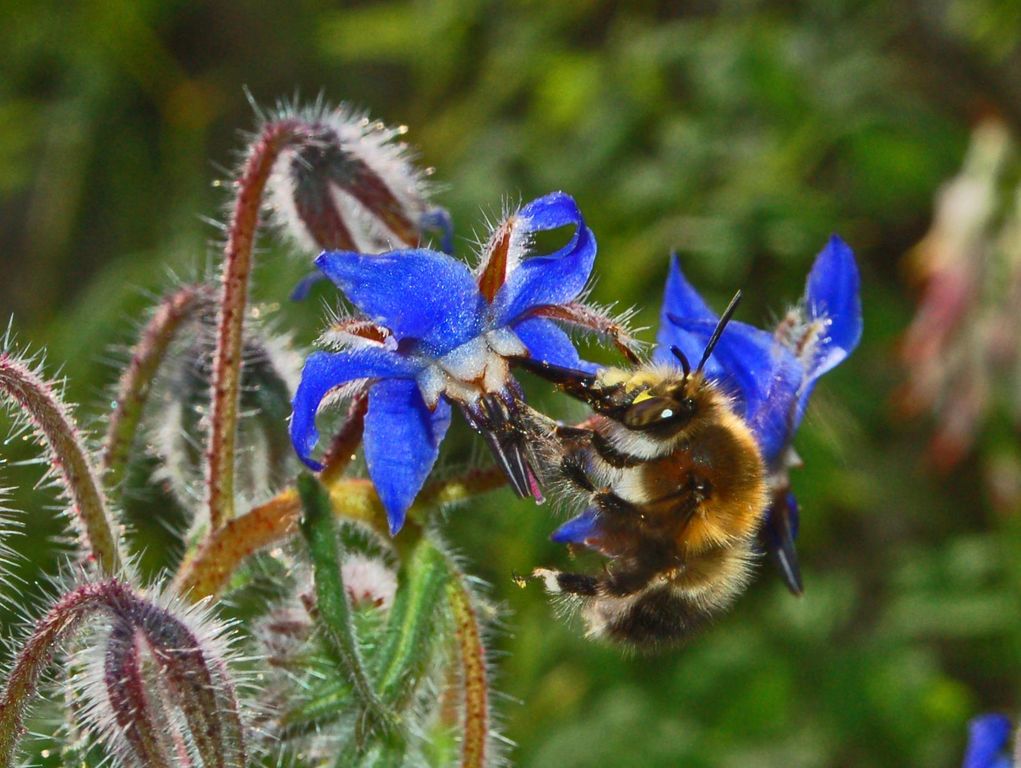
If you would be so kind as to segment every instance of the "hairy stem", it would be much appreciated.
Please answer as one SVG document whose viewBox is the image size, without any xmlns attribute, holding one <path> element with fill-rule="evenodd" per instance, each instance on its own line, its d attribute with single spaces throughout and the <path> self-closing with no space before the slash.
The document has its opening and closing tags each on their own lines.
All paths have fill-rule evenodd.
<svg viewBox="0 0 1021 768">
<path fill-rule="evenodd" d="M 278 542 L 296 531 L 301 508 L 297 491 L 291 487 L 269 501 L 230 521 L 206 540 L 193 555 L 182 563 L 174 582 L 177 592 L 194 601 L 219 593 L 243 560 L 255 552 Z M 424 488 L 409 513 L 410 519 L 421 519 L 424 511 L 432 507 L 455 503 L 504 486 L 506 482 L 505 476 L 496 468 L 470 472 L 450 480 L 431 483 Z M 370 481 L 362 479 L 342 479 L 327 485 L 334 513 L 339 517 L 368 523 L 385 535 L 389 535 L 385 512 Z"/>
<path fill-rule="evenodd" d="M 340 569 L 342 557 L 338 544 L 337 529 L 326 492 L 311 475 L 305 474 L 298 479 L 298 487 L 303 509 L 301 527 L 313 564 L 317 612 L 327 641 L 346 668 L 350 681 L 361 700 L 361 705 L 374 723 L 385 726 L 394 720 L 393 715 L 384 707 L 366 671 L 354 626 L 351 608 Z"/>
<path fill-rule="evenodd" d="M 102 612 L 110 618 L 110 634 L 105 649 L 104 683 L 120 732 L 138 760 L 153 766 L 176 764 L 175 734 L 160 725 L 169 722 L 161 708 L 171 702 L 183 717 L 179 721 L 187 728 L 183 739 L 193 744 L 204 765 L 214 768 L 240 768 L 246 764 L 246 753 L 236 697 L 222 661 L 205 648 L 200 637 L 168 609 L 137 594 L 129 584 L 113 578 L 77 587 L 59 600 L 37 624 L 15 660 L 0 699 L 0 768 L 10 767 L 22 731 L 25 712 L 58 645 L 90 615 Z M 159 676 L 154 686 L 144 673 L 141 650 L 145 650 Z"/>
<path fill-rule="evenodd" d="M 131 362 L 120 378 L 114 409 L 110 415 L 103 449 L 101 466 L 105 471 L 104 480 L 108 489 L 115 489 L 122 480 L 129 454 L 154 377 L 179 329 L 209 295 L 209 286 L 189 285 L 181 288 L 161 301 L 131 352 Z"/>
<path fill-rule="evenodd" d="M 302 124 L 294 119 L 268 123 L 252 145 L 237 187 L 237 196 L 229 227 L 224 259 L 215 356 L 213 362 L 209 437 L 207 451 L 207 502 L 210 520 L 210 534 L 214 533 L 234 515 L 234 476 L 242 355 L 242 334 L 247 302 L 253 250 L 265 185 L 280 152 L 292 143 L 299 134 Z"/>
<path fill-rule="evenodd" d="M 460 655 L 462 684 L 464 694 L 463 711 L 464 723 L 462 733 L 462 768 L 482 768 L 486 762 L 490 718 L 489 703 L 489 684 L 485 648 L 471 593 L 464 581 L 464 576 L 449 562 L 452 577 L 447 586 L 447 598 L 454 619 L 455 637 Z"/>
<path fill-rule="evenodd" d="M 107 506 L 107 502 L 94 467 L 68 409 L 54 390 L 53 386 L 21 361 L 4 352 L 0 354 L 0 394 L 12 399 L 21 408 L 44 439 L 52 454 L 52 461 L 65 492 L 70 500 L 75 517 L 80 523 L 92 557 L 105 575 L 112 575 L 120 570 L 124 562 Z"/>
<path fill-rule="evenodd" d="M 377 684 L 380 696 L 385 704 L 396 709 L 402 709 L 413 692 L 425 669 L 435 646 L 436 625 L 438 618 L 440 601 L 449 578 L 449 573 L 444 555 L 428 538 L 424 537 L 419 540 L 402 574 L 400 586 L 391 609 L 384 640 L 377 659 Z"/>
</svg>

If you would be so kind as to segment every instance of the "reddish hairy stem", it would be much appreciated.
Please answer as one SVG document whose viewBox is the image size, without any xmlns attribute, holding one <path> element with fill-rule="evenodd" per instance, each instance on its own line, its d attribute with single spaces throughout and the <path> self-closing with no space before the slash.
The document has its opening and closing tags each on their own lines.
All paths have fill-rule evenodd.
<svg viewBox="0 0 1021 768">
<path fill-rule="evenodd" d="M 280 541 L 296 531 L 301 508 L 296 490 L 290 487 L 269 501 L 230 521 L 219 530 L 211 534 L 193 555 L 182 563 L 174 582 L 176 591 L 193 602 L 217 594 L 223 589 L 238 566 L 251 554 Z M 373 526 L 383 535 L 390 535 L 385 513 L 371 482 L 364 479 L 341 479 L 327 485 L 334 514 L 345 519 L 361 521 Z M 496 468 L 471 472 L 448 481 L 431 483 L 424 488 L 409 513 L 412 518 L 431 506 L 458 502 L 475 495 L 502 487 L 506 484 L 505 476 Z"/>
<path fill-rule="evenodd" d="M 91 615 L 101 612 L 110 616 L 111 632 L 105 655 L 105 681 L 118 724 L 137 756 L 155 766 L 169 765 L 175 737 L 158 729 L 161 710 L 152 704 L 158 689 L 148 684 L 142 671 L 140 651 L 143 646 L 149 651 L 170 699 L 182 713 L 189 740 L 194 744 L 205 765 L 221 768 L 237 768 L 245 764 L 246 757 L 236 698 L 218 658 L 207 656 L 196 633 L 166 608 L 136 594 L 129 584 L 112 578 L 99 582 L 81 585 L 61 598 L 41 619 L 16 658 L 0 700 L 0 768 L 9 768 L 22 732 L 25 711 L 58 644 Z"/>
<path fill-rule="evenodd" d="M 53 465 L 70 500 L 75 515 L 80 522 L 91 554 L 103 574 L 112 575 L 121 569 L 123 562 L 103 491 L 93 464 L 69 412 L 50 384 L 29 367 L 6 353 L 0 353 L 0 394 L 14 400 L 27 415 L 44 438 L 52 454 Z"/>
<path fill-rule="evenodd" d="M 265 185 L 278 156 L 299 134 L 303 125 L 294 119 L 267 123 L 251 148 L 240 179 L 237 183 L 238 192 L 228 231 L 224 260 L 211 393 L 210 430 L 207 453 L 207 502 L 210 520 L 210 532 L 216 531 L 234 515 L 234 471 L 242 353 L 242 335 L 254 246 Z"/>
<path fill-rule="evenodd" d="M 195 310 L 210 293 L 209 286 L 188 284 L 161 301 L 132 350 L 130 365 L 121 376 L 114 408 L 110 415 L 103 449 L 101 465 L 105 472 L 106 488 L 115 488 L 122 479 L 131 446 L 156 373 L 166 354 L 167 350 L 183 323 L 189 319 Z"/>
<path fill-rule="evenodd" d="M 463 577 L 451 563 L 452 577 L 447 587 L 447 593 L 455 624 L 455 634 L 461 662 L 461 674 L 464 697 L 463 708 L 464 723 L 462 737 L 462 768 L 482 768 L 486 763 L 490 717 L 489 704 L 489 684 L 484 645 L 476 612 L 473 605 L 471 593 L 464 584 Z"/>
</svg>

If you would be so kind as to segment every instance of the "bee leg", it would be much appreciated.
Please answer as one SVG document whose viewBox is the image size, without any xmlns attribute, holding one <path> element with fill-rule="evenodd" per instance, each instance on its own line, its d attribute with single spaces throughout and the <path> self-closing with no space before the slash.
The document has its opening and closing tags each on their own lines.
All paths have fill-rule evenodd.
<svg viewBox="0 0 1021 768">
<path fill-rule="evenodd" d="M 569 594 L 585 597 L 607 596 L 612 597 L 625 597 L 642 591 L 651 581 L 652 575 L 644 568 L 621 569 L 615 572 L 606 571 L 600 576 L 559 571 L 553 569 L 537 568 L 531 573 L 531 578 L 542 582 L 547 592 L 551 594 Z"/>
<path fill-rule="evenodd" d="M 512 359 L 515 364 L 554 384 L 568 394 L 585 403 L 598 412 L 616 412 L 620 407 L 621 388 L 617 386 L 603 386 L 596 375 L 579 370 L 559 366 L 543 361 L 530 358 L 520 357 Z"/>
<path fill-rule="evenodd" d="M 555 435 L 562 440 L 566 442 L 579 442 L 587 445 L 594 439 L 595 433 L 591 430 L 583 428 L 564 425 L 558 425 L 555 430 Z"/>
<path fill-rule="evenodd" d="M 644 515 L 637 506 L 608 490 L 603 490 L 593 494 L 592 505 L 608 518 L 623 521 L 638 522 Z"/>
<path fill-rule="evenodd" d="M 550 569 L 536 568 L 531 577 L 542 582 L 547 592 L 551 594 L 570 594 L 585 597 L 595 597 L 599 592 L 600 578 L 584 574 L 563 572 Z"/>
<path fill-rule="evenodd" d="M 595 493 L 596 489 L 587 475 L 584 465 L 580 457 L 575 454 L 567 454 L 562 459 L 560 463 L 560 471 L 564 478 L 573 485 L 587 493 Z"/>
</svg>

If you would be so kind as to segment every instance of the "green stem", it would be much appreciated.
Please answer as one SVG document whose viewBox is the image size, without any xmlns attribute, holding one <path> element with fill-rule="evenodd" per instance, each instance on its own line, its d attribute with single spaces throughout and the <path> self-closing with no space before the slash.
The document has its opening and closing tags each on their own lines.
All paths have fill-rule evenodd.
<svg viewBox="0 0 1021 768">
<path fill-rule="evenodd" d="M 129 454 L 154 377 L 179 329 L 193 314 L 195 310 L 209 294 L 208 286 L 188 284 L 161 301 L 131 352 L 131 362 L 120 378 L 114 409 L 110 415 L 103 449 L 101 466 L 105 470 L 105 486 L 112 491 L 122 481 Z"/>
<path fill-rule="evenodd" d="M 113 575 L 122 568 L 124 561 L 119 549 L 117 536 L 108 511 L 107 502 L 94 467 L 69 411 L 51 385 L 31 368 L 5 351 L 0 356 L 0 394 L 14 400 L 27 415 L 47 444 L 52 454 L 52 460 L 63 488 L 70 500 L 75 516 L 80 522 L 92 556 L 104 575 Z"/>
<path fill-rule="evenodd" d="M 403 578 L 392 607 L 384 642 L 379 654 L 377 682 L 381 698 L 387 706 L 400 710 L 414 690 L 432 654 L 441 601 L 449 576 L 445 557 L 428 538 L 423 537 L 416 545 L 403 574 Z"/>
<path fill-rule="evenodd" d="M 309 550 L 313 567 L 318 615 L 327 642 L 343 663 L 353 686 L 373 724 L 385 725 L 394 723 L 395 717 L 384 705 L 372 684 L 364 665 L 353 622 L 352 612 L 340 569 L 342 557 L 338 544 L 337 529 L 327 493 L 312 475 L 304 474 L 298 480 L 298 489 L 303 508 L 301 529 Z"/>
<path fill-rule="evenodd" d="M 211 534 L 234 516 L 234 477 L 242 354 L 242 339 L 254 245 L 265 186 L 279 153 L 292 143 L 303 125 L 295 119 L 267 123 L 251 148 L 237 187 L 238 191 L 225 249 L 211 395 L 210 430 L 207 452 L 207 501 Z"/>
</svg>

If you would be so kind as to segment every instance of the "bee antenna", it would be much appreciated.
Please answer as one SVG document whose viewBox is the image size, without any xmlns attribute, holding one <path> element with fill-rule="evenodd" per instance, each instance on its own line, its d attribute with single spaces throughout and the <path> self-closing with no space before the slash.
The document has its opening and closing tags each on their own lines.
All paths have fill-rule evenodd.
<svg viewBox="0 0 1021 768">
<path fill-rule="evenodd" d="M 680 363 L 685 379 L 690 375 L 690 364 L 685 354 L 680 349 L 677 345 L 671 346 L 671 351 Z"/>
<path fill-rule="evenodd" d="M 721 316 L 712 335 L 707 344 L 696 371 L 700 373 L 708 360 L 719 340 L 725 328 L 731 319 L 737 308 L 742 298 L 742 292 L 738 290 Z"/>
</svg>

